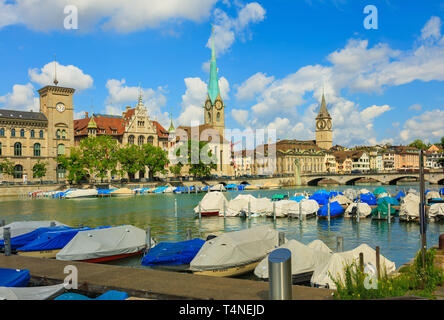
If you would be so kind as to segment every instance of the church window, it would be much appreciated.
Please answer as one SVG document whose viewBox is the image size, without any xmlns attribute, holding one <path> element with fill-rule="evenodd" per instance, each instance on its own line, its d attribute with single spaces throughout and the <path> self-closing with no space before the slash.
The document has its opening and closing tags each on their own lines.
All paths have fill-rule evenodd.
<svg viewBox="0 0 444 320">
<path fill-rule="evenodd" d="M 56 138 L 59 139 L 60 139 L 60 136 L 61 132 L 59 128 L 56 132 Z"/>
<path fill-rule="evenodd" d="M 211 122 L 211 114 L 212 113 L 208 112 L 208 121 Z"/>
<path fill-rule="evenodd" d="M 62 130 L 62 139 L 66 139 L 66 131 L 64 130 Z"/>
<path fill-rule="evenodd" d="M 147 144 L 148 143 L 152 145 L 154 144 L 154 137 L 153 136 L 149 136 L 147 140 Z"/>
<path fill-rule="evenodd" d="M 133 135 L 130 135 L 128 138 L 128 143 L 130 144 L 134 144 L 134 139 L 135 139 Z"/>
<path fill-rule="evenodd" d="M 144 144 L 145 142 L 145 137 L 143 136 L 139 136 L 138 139 L 138 145 L 140 146 Z"/>
<path fill-rule="evenodd" d="M 221 121 L 220 120 L 220 112 L 218 112 L 217 115 L 217 122 Z"/>
</svg>

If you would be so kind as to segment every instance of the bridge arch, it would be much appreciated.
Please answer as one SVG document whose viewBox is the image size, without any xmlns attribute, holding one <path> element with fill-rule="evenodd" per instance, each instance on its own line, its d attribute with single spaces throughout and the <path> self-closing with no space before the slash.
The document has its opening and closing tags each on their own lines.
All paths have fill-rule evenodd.
<svg viewBox="0 0 444 320">
<path fill-rule="evenodd" d="M 349 179 L 345 181 L 345 185 L 354 185 L 356 181 L 360 180 L 361 179 L 370 179 L 375 181 L 376 182 L 382 183 L 384 181 L 379 181 L 381 180 L 377 179 L 374 177 L 369 178 L 368 176 L 355 176 L 357 177 L 352 177 Z"/>
<path fill-rule="evenodd" d="M 310 186 L 318 186 L 319 182 L 322 180 L 331 180 L 339 184 L 341 184 L 340 182 L 335 179 L 334 179 L 331 177 L 315 177 L 313 178 L 312 178 L 307 181 L 307 185 Z"/>
<path fill-rule="evenodd" d="M 388 184 L 392 185 L 396 185 L 398 181 L 403 179 L 406 178 L 413 178 L 417 181 L 419 180 L 418 176 L 415 176 L 411 175 L 413 176 L 405 175 L 407 176 L 402 176 L 394 178 L 388 181 Z"/>
<path fill-rule="evenodd" d="M 444 178 L 440 180 L 438 180 L 437 184 L 440 185 L 444 185 Z"/>
<path fill-rule="evenodd" d="M 218 184 L 221 184 L 225 187 L 227 184 L 228 183 L 221 181 L 223 182 L 218 182 Z"/>
<path fill-rule="evenodd" d="M 244 185 L 248 185 L 251 184 L 247 181 L 243 181 L 239 184 Z"/>
</svg>

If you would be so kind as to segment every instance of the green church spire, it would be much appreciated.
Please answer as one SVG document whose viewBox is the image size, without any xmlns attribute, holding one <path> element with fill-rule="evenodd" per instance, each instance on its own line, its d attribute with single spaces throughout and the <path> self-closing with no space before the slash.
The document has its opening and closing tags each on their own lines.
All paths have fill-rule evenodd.
<svg viewBox="0 0 444 320">
<path fill-rule="evenodd" d="M 214 44 L 213 27 L 212 30 L 212 51 L 210 67 L 210 78 L 208 88 L 208 94 L 210 98 L 212 104 L 214 104 L 217 97 L 220 93 L 220 91 L 218 81 L 217 70 L 215 53 Z"/>
</svg>

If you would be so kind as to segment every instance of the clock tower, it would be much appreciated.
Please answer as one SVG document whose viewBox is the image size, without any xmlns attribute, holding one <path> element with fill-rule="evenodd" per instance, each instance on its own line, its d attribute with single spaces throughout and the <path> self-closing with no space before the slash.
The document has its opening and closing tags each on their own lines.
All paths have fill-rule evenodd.
<svg viewBox="0 0 444 320">
<path fill-rule="evenodd" d="M 222 138 L 224 135 L 225 124 L 224 117 L 224 112 L 225 106 L 220 94 L 220 90 L 218 80 L 216 61 L 215 54 L 214 43 L 214 39 L 212 34 L 212 53 L 210 67 L 210 78 L 208 86 L 208 92 L 204 107 L 204 123 L 210 125 L 218 131 Z"/>
<path fill-rule="evenodd" d="M 332 119 L 330 115 L 327 110 L 324 94 L 323 93 L 322 100 L 320 110 L 316 118 L 316 145 L 322 149 L 329 150 L 332 146 Z"/>
</svg>

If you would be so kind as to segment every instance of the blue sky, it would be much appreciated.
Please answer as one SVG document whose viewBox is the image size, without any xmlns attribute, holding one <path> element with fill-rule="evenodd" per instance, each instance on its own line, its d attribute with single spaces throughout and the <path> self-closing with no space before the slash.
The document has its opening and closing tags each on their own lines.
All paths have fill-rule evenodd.
<svg viewBox="0 0 444 320">
<path fill-rule="evenodd" d="M 232 128 L 263 128 L 276 129 L 278 138 L 314 139 L 314 119 L 323 90 L 333 119 L 334 143 L 348 146 L 389 142 L 393 144 L 407 143 L 419 138 L 436 143 L 444 133 L 444 41 L 442 23 L 444 19 L 444 1 L 384 0 L 370 2 L 355 0 L 272 0 L 257 1 L 177 0 L 98 0 L 88 4 L 79 0 L 50 0 L 24 1 L 0 0 L 0 67 L 3 75 L 0 79 L 0 107 L 21 110 L 38 109 L 37 89 L 52 81 L 54 53 L 57 53 L 59 85 L 77 88 L 74 99 L 76 118 L 94 106 L 94 112 L 120 114 L 127 105 L 136 105 L 139 82 L 151 117 L 168 127 L 170 111 L 176 124 L 189 124 L 192 120 L 202 121 L 210 54 L 208 43 L 213 22 L 221 89 L 226 106 L 226 126 Z M 78 30 L 63 29 L 65 5 L 76 5 L 78 12 Z M 362 12 L 368 4 L 376 6 L 378 15 L 378 29 L 365 30 L 363 22 L 367 15 Z"/>
</svg>

